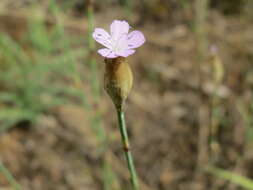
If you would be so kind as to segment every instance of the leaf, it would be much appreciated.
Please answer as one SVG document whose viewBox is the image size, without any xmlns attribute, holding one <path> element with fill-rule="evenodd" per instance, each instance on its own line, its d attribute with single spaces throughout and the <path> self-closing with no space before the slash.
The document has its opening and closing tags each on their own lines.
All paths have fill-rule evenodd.
<svg viewBox="0 0 253 190">
<path fill-rule="evenodd" d="M 236 184 L 248 190 L 253 190 L 253 180 L 252 180 L 248 178 L 225 170 L 210 166 L 211 167 L 206 168 L 207 172 L 208 172 L 220 178 L 231 181 L 231 182 Z"/>
</svg>

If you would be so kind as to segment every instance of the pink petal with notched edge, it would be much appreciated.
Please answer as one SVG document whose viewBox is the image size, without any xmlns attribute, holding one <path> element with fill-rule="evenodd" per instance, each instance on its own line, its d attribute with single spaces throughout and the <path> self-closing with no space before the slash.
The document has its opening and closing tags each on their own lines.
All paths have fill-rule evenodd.
<svg viewBox="0 0 253 190">
<path fill-rule="evenodd" d="M 108 48 L 111 48 L 112 46 L 111 37 L 108 32 L 107 33 L 104 29 L 100 28 L 96 28 L 92 35 L 95 40 L 99 43 L 103 45 Z"/>
<path fill-rule="evenodd" d="M 118 56 L 127 57 L 130 55 L 134 54 L 135 52 L 135 50 L 131 49 L 127 49 L 129 50 L 125 50 L 119 53 L 117 53 Z"/>
<path fill-rule="evenodd" d="M 119 56 L 115 54 L 112 50 L 105 48 L 101 49 L 99 49 L 98 52 L 101 56 L 108 58 L 115 58 Z"/>
<path fill-rule="evenodd" d="M 144 44 L 145 40 L 145 38 L 142 32 L 135 30 L 128 34 L 128 48 L 130 49 L 139 47 Z"/>
<path fill-rule="evenodd" d="M 130 26 L 129 28 L 129 26 L 128 22 L 124 21 L 116 20 L 114 20 L 111 25 L 110 28 L 111 36 L 114 40 L 118 40 L 123 34 L 128 34 Z"/>
</svg>

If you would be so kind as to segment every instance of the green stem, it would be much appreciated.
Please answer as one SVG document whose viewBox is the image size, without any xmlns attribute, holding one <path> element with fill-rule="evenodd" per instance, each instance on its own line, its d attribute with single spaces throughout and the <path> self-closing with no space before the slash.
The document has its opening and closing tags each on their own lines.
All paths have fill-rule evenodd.
<svg viewBox="0 0 253 190">
<path fill-rule="evenodd" d="M 4 165 L 0 162 L 0 173 L 1 173 L 5 176 L 9 183 L 13 188 L 13 189 L 17 190 L 21 190 L 21 187 L 16 181 L 12 175 Z"/>
<path fill-rule="evenodd" d="M 125 122 L 124 113 L 123 111 L 119 110 L 117 110 L 117 112 L 119 124 L 120 131 L 123 145 L 123 148 L 127 162 L 129 171 L 130 172 L 132 187 L 133 185 L 133 190 L 138 190 L 138 184 L 137 175 L 133 161 L 133 159 L 130 151 L 129 144 L 128 136 Z"/>
<path fill-rule="evenodd" d="M 95 42 L 92 37 L 92 32 L 94 28 L 94 15 L 93 6 L 94 0 L 90 0 L 88 1 L 87 12 L 88 28 L 88 47 L 90 51 L 90 52 L 94 51 L 95 47 Z"/>
</svg>

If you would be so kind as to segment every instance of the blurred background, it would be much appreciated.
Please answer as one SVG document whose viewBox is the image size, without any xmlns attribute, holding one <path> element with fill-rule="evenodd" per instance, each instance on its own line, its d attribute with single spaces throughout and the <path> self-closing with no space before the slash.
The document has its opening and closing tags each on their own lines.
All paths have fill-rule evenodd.
<svg viewBox="0 0 253 190">
<path fill-rule="evenodd" d="M 95 26 L 109 30 L 109 26 L 114 19 L 127 20 L 134 29 L 141 30 L 146 38 L 146 43 L 133 55 L 128 58 L 134 74 L 134 86 L 127 102 L 126 116 L 132 150 L 142 190 L 234 190 L 253 189 L 253 148 L 253 1 L 249 0 L 106 0 L 0 0 L 0 190 L 130 190 L 128 172 L 122 151 L 115 109 L 110 99 L 103 89 L 103 80 L 104 66 L 103 59 L 96 52 L 99 47 L 90 36 Z"/>
</svg>

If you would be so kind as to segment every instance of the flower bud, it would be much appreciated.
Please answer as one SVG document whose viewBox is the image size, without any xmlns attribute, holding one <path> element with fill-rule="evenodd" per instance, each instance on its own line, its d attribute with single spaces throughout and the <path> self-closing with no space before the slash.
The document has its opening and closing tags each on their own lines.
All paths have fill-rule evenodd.
<svg viewBox="0 0 253 190">
<path fill-rule="evenodd" d="M 133 77 L 131 69 L 125 57 L 119 57 L 115 58 L 111 58 L 113 59 L 106 58 L 105 60 L 106 68 L 105 66 L 104 85 L 105 89 L 110 96 L 112 100 L 115 105 L 117 110 L 121 111 L 123 109 L 125 101 L 129 94 L 132 87 L 133 79 Z"/>
</svg>

